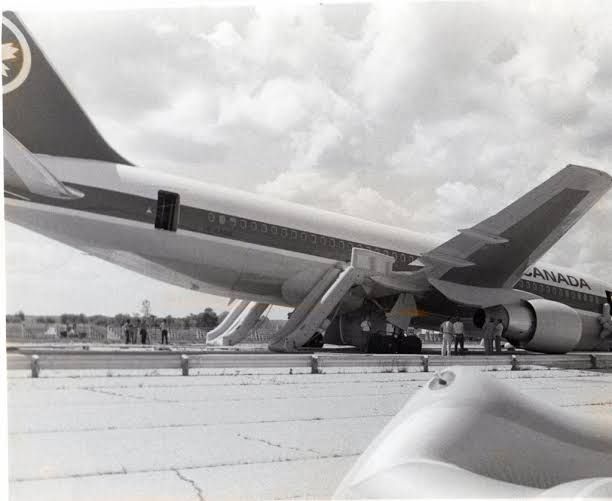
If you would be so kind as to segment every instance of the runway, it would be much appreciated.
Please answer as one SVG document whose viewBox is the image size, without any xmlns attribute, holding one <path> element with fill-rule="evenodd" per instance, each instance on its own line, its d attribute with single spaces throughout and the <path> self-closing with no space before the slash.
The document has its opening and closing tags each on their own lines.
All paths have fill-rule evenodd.
<svg viewBox="0 0 612 501">
<path fill-rule="evenodd" d="M 108 372 L 108 376 L 75 377 L 73 371 L 56 371 L 51 377 L 32 378 L 15 370 L 8 373 L 10 496 L 12 500 L 108 499 L 199 500 L 203 499 L 328 498 L 352 463 L 408 398 L 432 376 L 421 372 L 380 372 L 308 374 L 290 374 L 283 368 L 264 374 L 243 374 L 240 370 L 197 377 L 155 376 L 156 371 Z M 511 380 L 520 390 L 554 404 L 610 416 L 612 426 L 612 375 L 601 371 L 549 370 L 510 371 L 501 369 L 489 372 L 494 377 Z"/>
</svg>

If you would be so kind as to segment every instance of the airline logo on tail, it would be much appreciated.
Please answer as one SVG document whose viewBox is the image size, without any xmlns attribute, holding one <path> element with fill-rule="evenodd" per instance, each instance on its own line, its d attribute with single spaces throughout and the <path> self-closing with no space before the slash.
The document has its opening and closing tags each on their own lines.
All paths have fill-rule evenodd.
<svg viewBox="0 0 612 501">
<path fill-rule="evenodd" d="M 2 74 L 3 94 L 7 94 L 20 86 L 25 80 L 30 72 L 31 64 L 31 54 L 29 46 L 25 37 L 15 24 L 5 17 L 2 17 Z"/>
</svg>

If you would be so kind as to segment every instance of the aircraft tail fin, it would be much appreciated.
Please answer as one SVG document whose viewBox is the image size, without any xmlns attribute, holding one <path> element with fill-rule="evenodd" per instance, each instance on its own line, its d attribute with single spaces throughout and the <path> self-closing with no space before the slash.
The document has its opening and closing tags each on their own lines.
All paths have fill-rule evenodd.
<svg viewBox="0 0 612 501">
<path fill-rule="evenodd" d="M 120 155 L 105 141 L 45 56 L 18 16 L 14 12 L 4 11 L 2 21 L 2 68 L 3 90 L 3 127 L 31 153 L 96 160 L 131 165 L 127 160 Z"/>
</svg>

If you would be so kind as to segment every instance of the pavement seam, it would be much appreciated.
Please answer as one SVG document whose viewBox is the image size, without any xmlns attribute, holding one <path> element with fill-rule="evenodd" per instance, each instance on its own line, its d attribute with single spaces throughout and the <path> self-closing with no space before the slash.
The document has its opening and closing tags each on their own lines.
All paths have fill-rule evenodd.
<svg viewBox="0 0 612 501">
<path fill-rule="evenodd" d="M 248 421 L 243 421 L 219 423 L 195 423 L 177 424 L 161 425 L 121 427 L 108 427 L 81 429 L 76 430 L 72 429 L 43 430 L 25 431 L 9 432 L 8 436 L 49 434 L 70 433 L 85 433 L 111 431 L 136 430 L 155 430 L 162 429 L 183 428 L 212 427 L 259 424 L 289 423 L 319 421 L 336 421 L 354 419 L 366 419 L 387 418 L 395 416 L 396 412 L 391 414 L 378 414 L 354 416 L 328 417 L 323 418 L 317 416 L 310 418 L 305 418 L 274 420 Z"/>
<path fill-rule="evenodd" d="M 349 454 L 337 454 L 323 455 L 316 458 L 309 457 L 303 458 L 295 458 L 273 459 L 265 461 L 242 461 L 192 466 L 186 466 L 178 468 L 155 468 L 139 470 L 126 471 L 125 466 L 120 470 L 91 473 L 78 473 L 69 475 L 40 477 L 9 478 L 9 483 L 18 483 L 36 481 L 57 480 L 76 479 L 105 476 L 126 475 L 149 473 L 174 472 L 178 469 L 184 471 L 213 468 L 251 465 L 260 464 L 272 464 L 299 461 L 315 461 L 323 459 L 338 459 L 356 457 L 362 453 L 351 453 Z"/>
<path fill-rule="evenodd" d="M 180 479 L 185 482 L 190 484 L 195 490 L 198 497 L 199 501 L 205 501 L 202 490 L 198 484 L 193 480 L 187 477 L 180 473 L 181 472 L 177 469 L 172 470 L 174 471 L 179 478 Z"/>
</svg>

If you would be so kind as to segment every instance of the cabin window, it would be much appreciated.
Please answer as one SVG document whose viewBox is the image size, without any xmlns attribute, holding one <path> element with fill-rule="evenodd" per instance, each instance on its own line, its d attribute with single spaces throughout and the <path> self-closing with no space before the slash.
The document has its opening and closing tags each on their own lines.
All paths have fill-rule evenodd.
<svg viewBox="0 0 612 501">
<path fill-rule="evenodd" d="M 155 228 L 171 231 L 177 231 L 180 209 L 180 196 L 176 193 L 159 190 L 157 203 L 155 223 Z"/>
<path fill-rule="evenodd" d="M 226 220 L 226 218 L 223 214 L 219 215 L 219 223 L 221 224 L 225 224 Z"/>
<path fill-rule="evenodd" d="M 247 228 L 247 221 L 243 219 L 241 219 L 239 225 L 240 223 L 240 228 L 244 230 L 245 229 Z"/>
<path fill-rule="evenodd" d="M 325 237 L 321 235 L 320 237 L 319 235 L 319 242 L 321 245 L 325 245 Z"/>
<path fill-rule="evenodd" d="M 237 223 L 237 221 L 235 217 L 230 217 L 229 220 L 229 222 L 232 227 L 236 227 Z"/>
<path fill-rule="evenodd" d="M 406 260 L 406 256 L 405 254 L 401 254 L 401 257 L 400 258 L 402 262 L 405 262 Z"/>
<path fill-rule="evenodd" d="M 215 214 L 211 212 L 209 212 L 208 215 L 208 221 L 212 223 L 216 222 L 215 221 Z"/>
<path fill-rule="evenodd" d="M 288 232 L 286 228 L 282 228 L 280 234 L 281 232 L 281 237 L 286 238 L 288 234 Z"/>
<path fill-rule="evenodd" d="M 272 225 L 271 228 L 271 232 L 273 235 L 277 235 L 278 233 L 278 228 L 276 226 Z"/>
<path fill-rule="evenodd" d="M 300 234 L 300 238 L 303 242 L 304 241 L 307 239 L 307 234 L 305 232 L 301 232 Z"/>
<path fill-rule="evenodd" d="M 260 228 L 261 226 L 261 232 L 266 233 L 267 233 L 268 229 L 266 224 L 265 223 L 261 223 Z"/>
<path fill-rule="evenodd" d="M 297 238 L 297 231 L 293 230 L 291 230 L 290 236 L 291 234 L 291 239 L 296 240 Z"/>
<path fill-rule="evenodd" d="M 344 249 L 345 245 L 344 241 L 340 240 L 339 243 L 339 247 L 342 249 Z"/>
<path fill-rule="evenodd" d="M 335 247 L 335 240 L 331 238 L 329 240 L 328 238 L 328 243 L 331 248 Z"/>
<path fill-rule="evenodd" d="M 255 221 L 251 221 L 249 226 L 252 231 L 257 231 L 257 223 Z"/>
</svg>

